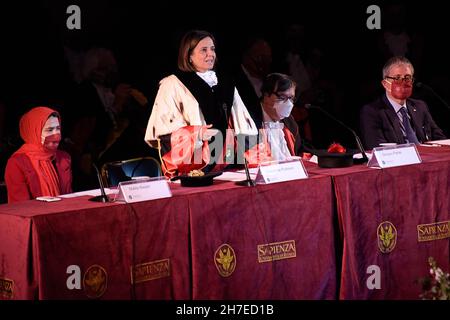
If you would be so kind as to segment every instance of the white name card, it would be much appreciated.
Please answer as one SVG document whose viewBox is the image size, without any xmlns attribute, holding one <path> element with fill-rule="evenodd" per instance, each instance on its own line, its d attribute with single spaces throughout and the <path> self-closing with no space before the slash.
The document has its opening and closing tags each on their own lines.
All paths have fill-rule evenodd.
<svg viewBox="0 0 450 320">
<path fill-rule="evenodd" d="M 368 163 L 368 167 L 373 167 L 386 168 L 407 165 L 420 163 L 422 162 L 419 154 L 415 145 L 416 144 L 403 144 L 394 146 L 384 147 L 378 147 L 373 149 L 373 154 L 371 159 Z"/>
<path fill-rule="evenodd" d="M 113 201 L 124 201 L 127 203 L 132 203 L 137 202 L 171 197 L 172 195 L 168 183 L 164 177 L 158 177 L 156 178 L 148 178 L 129 181 L 121 182 L 118 184 L 119 192 Z"/>
<path fill-rule="evenodd" d="M 300 157 L 294 157 L 290 159 L 282 161 L 276 161 L 268 163 L 264 163 L 259 166 L 258 171 L 256 178 L 256 184 L 267 184 L 280 182 L 308 178 L 308 175 L 305 169 Z"/>
</svg>

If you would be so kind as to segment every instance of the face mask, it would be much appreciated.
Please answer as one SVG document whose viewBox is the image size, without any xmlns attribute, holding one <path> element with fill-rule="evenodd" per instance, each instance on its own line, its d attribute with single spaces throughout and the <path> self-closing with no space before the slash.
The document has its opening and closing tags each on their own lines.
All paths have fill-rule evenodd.
<svg viewBox="0 0 450 320">
<path fill-rule="evenodd" d="M 53 134 L 45 137 L 44 139 L 43 145 L 46 150 L 52 152 L 56 152 L 57 149 L 61 140 L 61 134 L 57 133 L 58 134 Z"/>
<path fill-rule="evenodd" d="M 412 95 L 412 84 L 403 83 L 398 84 L 392 81 L 391 86 L 391 95 L 395 98 L 400 100 L 404 100 L 408 98 Z"/>
<path fill-rule="evenodd" d="M 293 104 L 291 100 L 287 100 L 286 102 L 276 102 L 274 106 L 274 108 L 279 118 L 281 119 L 289 117 L 293 107 Z"/>
</svg>

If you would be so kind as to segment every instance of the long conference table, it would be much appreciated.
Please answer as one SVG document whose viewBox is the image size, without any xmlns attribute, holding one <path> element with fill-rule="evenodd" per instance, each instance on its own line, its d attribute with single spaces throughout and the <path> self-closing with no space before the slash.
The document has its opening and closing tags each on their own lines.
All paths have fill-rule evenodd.
<svg viewBox="0 0 450 320">
<path fill-rule="evenodd" d="M 428 257 L 432 256 L 444 270 L 450 268 L 450 148 L 423 148 L 419 150 L 423 163 L 385 169 L 373 169 L 361 164 L 346 168 L 326 169 L 304 162 L 310 178 L 253 187 L 240 187 L 231 182 L 217 180 L 211 187 L 187 188 L 171 183 L 173 197 L 129 204 L 89 202 L 87 196 L 46 203 L 33 200 L 9 205 L 0 205 L 0 299 L 214 299 L 315 299 L 418 299 L 421 291 L 418 280 L 428 274 Z"/>
</svg>

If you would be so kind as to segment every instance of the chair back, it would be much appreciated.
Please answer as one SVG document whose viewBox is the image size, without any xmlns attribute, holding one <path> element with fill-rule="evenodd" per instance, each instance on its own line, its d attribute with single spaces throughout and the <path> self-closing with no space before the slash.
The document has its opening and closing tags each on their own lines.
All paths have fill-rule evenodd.
<svg viewBox="0 0 450 320">
<path fill-rule="evenodd" d="M 110 162 L 106 163 L 102 166 L 102 175 L 108 187 L 116 186 L 122 181 L 128 181 L 135 177 L 143 176 L 152 177 L 158 177 L 162 175 L 161 167 L 159 163 L 155 158 L 151 157 L 142 157 L 138 158 L 119 161 Z"/>
</svg>

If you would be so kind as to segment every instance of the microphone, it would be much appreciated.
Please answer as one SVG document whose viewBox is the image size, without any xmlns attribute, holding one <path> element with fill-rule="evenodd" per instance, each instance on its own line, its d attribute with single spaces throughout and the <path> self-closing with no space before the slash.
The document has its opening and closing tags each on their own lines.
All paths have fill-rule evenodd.
<svg viewBox="0 0 450 320">
<path fill-rule="evenodd" d="M 89 201 L 99 202 L 108 203 L 106 202 L 111 202 L 109 198 L 106 194 L 104 188 L 101 176 L 99 171 L 96 165 L 93 162 L 93 167 L 95 168 L 99 184 L 101 193 L 101 195 L 90 198 Z"/>
<path fill-rule="evenodd" d="M 443 106 L 445 106 L 449 111 L 450 109 L 450 107 L 444 99 L 439 95 L 429 86 L 421 82 L 418 82 L 414 85 L 418 88 L 422 89 L 422 88 L 429 92 L 436 98 L 440 101 Z"/>
<path fill-rule="evenodd" d="M 223 111 L 224 111 L 226 121 L 228 124 L 228 107 L 226 103 L 223 103 L 222 106 Z"/>
<path fill-rule="evenodd" d="M 320 111 L 328 117 L 339 124 L 346 129 L 351 132 L 354 137 L 355 138 L 358 149 L 362 155 L 362 159 L 358 159 L 354 162 L 356 163 L 363 163 L 368 162 L 368 158 L 364 150 L 364 148 L 361 141 L 359 137 L 354 130 L 345 124 L 340 120 L 332 115 L 324 109 L 322 107 L 314 105 L 309 104 L 305 104 L 305 108 L 308 110 L 315 109 Z"/>
<path fill-rule="evenodd" d="M 236 182 L 236 185 L 245 186 L 255 186 L 255 181 L 251 179 L 248 167 L 248 163 L 246 158 L 244 156 L 244 167 L 246 175 L 246 180 L 244 180 Z"/>
</svg>

